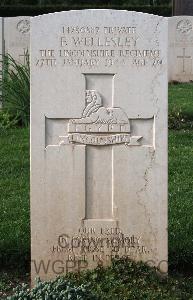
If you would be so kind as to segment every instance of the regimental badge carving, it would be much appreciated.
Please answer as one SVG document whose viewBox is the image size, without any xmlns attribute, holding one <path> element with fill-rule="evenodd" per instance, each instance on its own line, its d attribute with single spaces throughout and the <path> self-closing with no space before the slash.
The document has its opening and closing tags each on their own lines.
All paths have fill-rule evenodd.
<svg viewBox="0 0 193 300">
<path fill-rule="evenodd" d="M 25 34 L 29 32 L 30 30 L 30 21 L 27 19 L 22 19 L 24 20 L 20 20 L 17 25 L 17 29 L 20 33 Z"/>
<path fill-rule="evenodd" d="M 69 133 L 67 137 L 60 137 L 61 139 L 60 144 L 66 144 L 66 138 L 67 138 L 70 143 L 88 144 L 95 145 L 108 145 L 117 144 L 136 145 L 140 145 L 140 141 L 143 136 L 131 136 L 131 131 L 130 122 L 127 115 L 122 108 L 118 107 L 104 107 L 102 104 L 102 98 L 100 94 L 95 90 L 86 90 L 86 105 L 82 113 L 82 117 L 78 119 L 73 119 L 69 120 L 68 127 L 68 133 Z"/>
<path fill-rule="evenodd" d="M 97 91 L 93 90 L 86 90 L 86 106 L 82 114 L 82 119 L 74 119 L 70 120 L 69 125 L 69 132 L 98 132 L 102 133 L 113 132 L 130 132 L 130 124 L 127 116 L 125 112 L 120 108 L 107 108 L 102 106 L 102 101 L 101 97 Z"/>
<path fill-rule="evenodd" d="M 181 19 L 181 20 L 177 22 L 176 27 L 176 31 L 175 35 L 176 35 L 175 39 L 177 43 L 184 47 L 184 45 L 192 44 L 193 40 L 193 25 L 190 19 L 184 18 L 186 19 Z"/>
<path fill-rule="evenodd" d="M 182 20 L 177 23 L 177 27 L 176 28 L 179 33 L 183 34 L 187 34 L 187 35 L 191 33 L 192 29 L 192 25 L 191 21 L 187 19 L 184 19 Z"/>
</svg>

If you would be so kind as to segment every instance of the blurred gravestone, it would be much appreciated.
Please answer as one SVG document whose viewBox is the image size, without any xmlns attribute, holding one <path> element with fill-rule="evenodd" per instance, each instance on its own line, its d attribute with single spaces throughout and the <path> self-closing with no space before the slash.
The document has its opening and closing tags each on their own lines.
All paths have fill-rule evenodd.
<svg viewBox="0 0 193 300">
<path fill-rule="evenodd" d="M 168 65 L 169 81 L 188 82 L 193 80 L 193 17 L 189 16 L 177 16 L 169 18 L 169 44 L 168 61 Z"/>
<path fill-rule="evenodd" d="M 167 71 L 168 28 L 167 18 L 135 12 L 104 10 L 84 10 L 55 13 L 31 18 L 31 202 L 31 229 L 32 281 L 39 276 L 43 279 L 48 279 L 63 273 L 88 269 L 101 265 L 108 265 L 112 258 L 126 256 L 137 261 L 150 262 L 164 272 L 167 272 L 167 88 L 168 84 Z"/>
<path fill-rule="evenodd" d="M 3 25 L 4 19 L 2 18 L 0 18 L 0 55 L 4 54 L 3 53 L 3 46 L 4 34 L 3 30 L 4 24 Z"/>
<path fill-rule="evenodd" d="M 173 12 L 174 16 L 185 15 L 193 16 L 193 0 L 174 0 L 173 5 Z"/>
<path fill-rule="evenodd" d="M 4 33 L 3 29 L 4 25 L 4 19 L 2 18 L 0 18 L 0 81 L 2 78 L 2 60 L 4 52 Z M 0 98 L 0 109 L 2 106 L 2 101 Z M 0 96 L 1 98 L 1 93 Z"/>
<path fill-rule="evenodd" d="M 5 52 L 6 54 L 10 54 L 15 60 L 20 62 L 21 63 L 26 64 L 26 60 L 28 59 L 30 44 L 30 17 L 27 17 L 22 16 L 18 17 L 13 17 L 5 18 L 4 25 L 4 32 L 5 48 Z"/>
</svg>

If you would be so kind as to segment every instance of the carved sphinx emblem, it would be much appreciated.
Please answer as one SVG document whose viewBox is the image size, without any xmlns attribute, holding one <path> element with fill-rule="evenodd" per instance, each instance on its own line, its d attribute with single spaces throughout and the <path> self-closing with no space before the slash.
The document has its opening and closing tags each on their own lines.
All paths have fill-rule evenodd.
<svg viewBox="0 0 193 300">
<path fill-rule="evenodd" d="M 118 107 L 104 107 L 102 104 L 102 98 L 99 93 L 95 90 L 86 90 L 86 97 L 85 95 L 86 104 L 82 114 L 81 118 L 74 119 L 70 119 L 68 125 L 68 136 L 60 136 L 61 140 L 59 144 L 62 145 L 70 143 L 75 143 L 87 145 L 94 145 L 103 146 L 117 144 L 124 144 L 130 146 L 139 146 L 142 136 L 131 136 L 130 131 L 130 122 L 127 115 L 122 108 Z"/>
<path fill-rule="evenodd" d="M 93 90 L 86 90 L 86 106 L 82 114 L 82 118 L 78 119 L 74 119 L 70 120 L 69 125 L 69 132 L 125 132 L 130 133 L 130 123 L 128 118 L 125 112 L 121 108 L 117 107 L 104 107 L 102 104 L 102 99 L 100 95 L 97 91 Z"/>
</svg>

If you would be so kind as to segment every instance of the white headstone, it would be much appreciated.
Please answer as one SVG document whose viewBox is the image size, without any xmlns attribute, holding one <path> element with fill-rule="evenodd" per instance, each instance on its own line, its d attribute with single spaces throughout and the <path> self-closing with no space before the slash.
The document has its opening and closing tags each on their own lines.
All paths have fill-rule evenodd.
<svg viewBox="0 0 193 300">
<path fill-rule="evenodd" d="M 0 19 L 0 55 L 4 54 L 3 53 L 3 22 L 4 20 L 1 16 Z"/>
<path fill-rule="evenodd" d="M 169 81 L 188 82 L 193 80 L 193 61 L 192 63 L 193 55 L 193 17 L 185 16 L 178 16 L 169 18 L 169 55 L 168 59 L 169 69 Z"/>
<path fill-rule="evenodd" d="M 28 16 L 21 16 L 19 17 L 13 17 L 5 18 L 4 25 L 4 29 L 5 49 L 5 53 L 6 53 L 10 54 L 13 58 L 21 63 L 25 64 L 27 58 L 29 54 L 30 42 L 30 17 Z"/>
<path fill-rule="evenodd" d="M 4 51 L 4 33 L 3 29 L 4 25 L 3 27 L 4 18 L 1 18 L 0 16 L 0 81 L 2 78 L 2 62 Z M 2 108 L 2 102 L 0 98 L 0 108 Z"/>
<path fill-rule="evenodd" d="M 164 273 L 167 269 L 167 80 L 167 51 L 168 35 L 167 18 L 135 12 L 105 10 L 83 10 L 57 13 L 31 18 L 31 235 L 32 281 L 38 276 L 47 279 L 62 273 L 84 270 L 95 267 L 99 264 L 108 265 L 113 257 L 127 256 L 137 261 L 142 260 L 159 267 Z"/>
</svg>

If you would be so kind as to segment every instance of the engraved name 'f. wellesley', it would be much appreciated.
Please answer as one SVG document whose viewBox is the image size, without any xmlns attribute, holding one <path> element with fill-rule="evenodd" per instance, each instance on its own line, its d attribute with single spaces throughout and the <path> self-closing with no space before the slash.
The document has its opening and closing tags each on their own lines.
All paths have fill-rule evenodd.
<svg viewBox="0 0 193 300">
<path fill-rule="evenodd" d="M 143 136 L 131 136 L 131 131 L 130 122 L 127 115 L 122 108 L 118 107 L 104 107 L 102 104 L 102 99 L 99 93 L 95 90 L 86 90 L 86 106 L 82 113 L 82 117 L 78 119 L 70 119 L 68 125 L 68 137 L 60 136 L 61 141 L 60 144 L 66 144 L 66 137 L 69 143 L 75 143 L 97 145 L 104 145 L 121 144 L 123 143 L 127 145 L 140 145 L 140 141 Z"/>
</svg>

